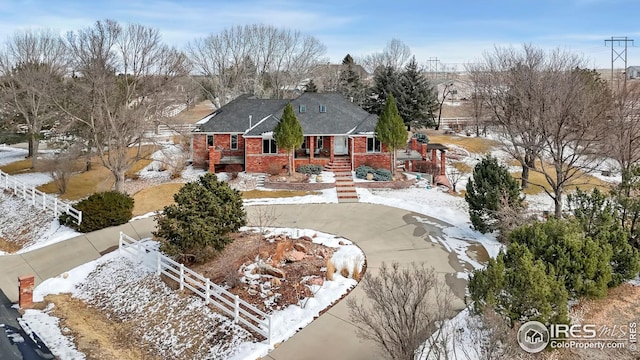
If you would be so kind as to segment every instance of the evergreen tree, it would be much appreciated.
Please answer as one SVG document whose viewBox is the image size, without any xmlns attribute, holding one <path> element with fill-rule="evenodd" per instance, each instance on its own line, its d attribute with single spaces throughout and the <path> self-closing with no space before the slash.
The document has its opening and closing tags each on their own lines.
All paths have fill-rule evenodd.
<svg viewBox="0 0 640 360">
<path fill-rule="evenodd" d="M 380 67 L 374 71 L 374 84 L 372 88 L 367 91 L 367 96 L 362 107 L 370 113 L 380 115 L 384 108 L 386 99 L 391 95 L 400 93 L 398 89 L 400 88 L 399 77 L 395 69 L 390 66 Z"/>
<path fill-rule="evenodd" d="M 305 92 L 316 93 L 318 90 L 316 85 L 313 80 L 312 78 L 306 86 L 305 91 Z"/>
<path fill-rule="evenodd" d="M 291 175 L 291 170 L 293 166 L 294 150 L 300 147 L 304 140 L 303 130 L 298 120 L 290 103 L 285 106 L 282 118 L 276 126 L 273 132 L 274 138 L 278 146 L 279 147 L 288 151 L 289 157 L 288 174 Z"/>
<path fill-rule="evenodd" d="M 348 54 L 343 58 L 342 63 L 344 65 L 353 65 L 355 64 L 354 60 L 350 54 Z"/>
<path fill-rule="evenodd" d="M 436 92 L 423 75 L 419 68 L 414 56 L 406 66 L 404 71 L 401 75 L 398 90 L 402 91 L 394 96 L 396 96 L 399 111 L 406 124 L 409 124 L 417 128 L 435 127 L 435 114 L 438 109 L 438 104 Z"/>
<path fill-rule="evenodd" d="M 601 243 L 611 246 L 612 254 L 611 258 L 612 276 L 609 287 L 617 286 L 626 280 L 634 278 L 640 270 L 640 256 L 635 248 L 629 242 L 630 232 L 623 228 L 621 218 L 612 200 L 595 187 L 590 194 L 577 189 L 575 194 L 568 195 L 567 200 L 576 220 L 586 235 Z"/>
<path fill-rule="evenodd" d="M 640 248 L 640 198 L 638 194 L 640 191 L 640 165 L 633 165 L 630 170 L 622 170 L 622 182 L 612 190 L 612 195 L 614 199 L 621 222 L 621 226 L 628 232 L 630 242 L 635 248 Z"/>
<path fill-rule="evenodd" d="M 489 155 L 483 158 L 481 162 L 474 167 L 473 178 L 468 181 L 465 199 L 469 206 L 470 219 L 474 228 L 483 233 L 491 232 L 497 229 L 497 213 L 499 209 L 501 199 L 505 197 L 510 207 L 515 209 L 523 207 L 519 187 L 517 181 L 511 176 L 507 168 L 503 165 L 499 164 L 497 159 Z"/>
<path fill-rule="evenodd" d="M 385 144 L 391 153 L 391 170 L 394 174 L 396 170 L 396 149 L 397 149 L 406 145 L 408 138 L 408 134 L 404 126 L 404 123 L 398 111 L 393 94 L 389 94 L 384 108 L 376 125 L 376 137 L 384 144 Z"/>
<path fill-rule="evenodd" d="M 343 60 L 338 83 L 338 92 L 340 93 L 348 99 L 359 106 L 363 106 L 365 95 L 365 87 L 362 81 L 360 74 L 356 69 L 356 65 L 352 57 L 348 53 Z"/>
<path fill-rule="evenodd" d="M 198 180 L 184 185 L 174 196 L 175 204 L 165 207 L 162 214 L 156 215 L 157 231 L 152 234 L 161 239 L 161 250 L 169 254 L 177 257 L 179 261 L 194 262 L 202 262 L 212 257 L 233 241 L 228 235 L 246 224 L 246 216 L 240 192 L 230 188 L 226 182 L 218 181 L 215 174 L 207 173 Z"/>
<path fill-rule="evenodd" d="M 474 310 L 479 313 L 486 307 L 492 308 L 509 319 L 513 322 L 520 322 L 535 320 L 544 323 L 568 323 L 567 312 L 567 304 L 568 296 L 562 282 L 558 281 L 552 269 L 548 272 L 543 261 L 535 259 L 531 252 L 523 245 L 512 242 L 507 249 L 506 253 L 500 253 L 496 259 L 490 259 L 486 268 L 481 270 L 476 270 L 470 278 L 468 286 Z"/>
<path fill-rule="evenodd" d="M 559 280 L 564 282 L 565 287 L 572 297 L 586 296 L 591 297 L 601 297 L 607 294 L 608 283 L 612 280 L 612 271 L 611 261 L 612 253 L 611 246 L 606 242 L 596 240 L 586 237 L 579 223 L 575 221 L 569 221 L 553 218 L 543 222 L 538 222 L 515 229 L 509 235 L 509 240 L 513 243 L 517 243 L 525 247 L 531 252 L 535 259 L 543 261 L 549 269 L 553 269 L 556 276 Z"/>
</svg>

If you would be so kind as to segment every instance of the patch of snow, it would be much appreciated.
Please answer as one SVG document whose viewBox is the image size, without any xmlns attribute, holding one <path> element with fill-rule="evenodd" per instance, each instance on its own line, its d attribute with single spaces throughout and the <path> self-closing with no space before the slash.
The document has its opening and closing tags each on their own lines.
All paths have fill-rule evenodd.
<svg viewBox="0 0 640 360">
<path fill-rule="evenodd" d="M 335 183 L 335 174 L 332 172 L 326 171 L 322 171 L 320 175 L 322 178 L 322 183 Z M 316 183 L 316 180 L 317 176 L 312 174 L 309 178 L 309 183 Z"/>
<path fill-rule="evenodd" d="M 36 187 L 54 181 L 50 174 L 36 172 L 34 173 L 24 173 L 20 174 L 12 175 L 12 178 L 22 183 L 32 187 Z M 55 195 L 50 195 L 53 196 Z"/>
<path fill-rule="evenodd" d="M 72 338 L 62 334 L 59 323 L 59 319 L 49 314 L 53 307 L 51 306 L 42 311 L 27 309 L 22 316 L 21 323 L 27 323 L 29 326 L 22 326 L 28 328 L 37 334 L 40 338 L 47 346 L 55 356 L 61 359 L 77 360 L 86 358 L 85 355 L 77 350 Z"/>
<path fill-rule="evenodd" d="M 16 148 L 8 146 L 2 146 L 0 149 L 0 167 L 17 161 L 23 160 L 28 156 L 28 151 L 25 149 Z"/>
</svg>

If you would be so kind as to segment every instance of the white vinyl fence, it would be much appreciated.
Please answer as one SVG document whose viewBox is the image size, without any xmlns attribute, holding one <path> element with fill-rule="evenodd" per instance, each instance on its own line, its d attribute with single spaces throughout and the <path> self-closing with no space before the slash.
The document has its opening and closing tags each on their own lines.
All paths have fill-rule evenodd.
<svg viewBox="0 0 640 360">
<path fill-rule="evenodd" d="M 11 191 L 14 195 L 22 198 L 35 207 L 39 207 L 45 210 L 52 210 L 55 216 L 65 213 L 72 217 L 79 225 L 82 221 L 82 212 L 74 208 L 69 204 L 59 200 L 55 197 L 44 193 L 29 185 L 22 183 L 11 176 L 1 171 L 0 172 L 0 187 L 5 190 Z"/>
<path fill-rule="evenodd" d="M 273 345 L 272 326 L 272 317 L 228 291 L 201 275 L 164 255 L 151 247 L 149 243 L 138 241 L 120 232 L 119 247 L 120 254 L 130 254 L 136 259 L 141 259 L 146 266 L 158 275 L 163 274 L 178 283 L 181 290 L 187 288 L 204 299 L 207 304 L 211 304 L 225 313 L 237 323 L 239 322 L 248 328 L 266 337 L 269 344 Z"/>
</svg>

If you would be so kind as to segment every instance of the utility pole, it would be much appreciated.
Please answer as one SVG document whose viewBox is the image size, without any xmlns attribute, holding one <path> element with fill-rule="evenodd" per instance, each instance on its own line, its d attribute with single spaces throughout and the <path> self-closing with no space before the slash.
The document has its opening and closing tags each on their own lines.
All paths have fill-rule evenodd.
<svg viewBox="0 0 640 360">
<path fill-rule="evenodd" d="M 631 43 L 631 46 L 634 46 L 634 40 L 627 37 L 615 37 L 613 36 L 609 39 L 605 39 L 605 47 L 609 42 L 611 45 L 611 80 L 613 83 L 614 77 L 614 63 L 620 59 L 624 61 L 624 71 L 626 72 L 627 66 L 627 53 L 628 43 Z M 623 47 L 623 49 L 617 50 L 615 49 L 614 45 L 617 47 Z M 626 74 L 624 80 L 626 85 Z"/>
<path fill-rule="evenodd" d="M 429 65 L 429 69 L 430 73 L 433 73 L 434 68 L 435 70 L 435 79 L 437 79 L 438 75 L 438 61 L 439 61 L 437 57 L 430 57 L 428 60 Z"/>
</svg>

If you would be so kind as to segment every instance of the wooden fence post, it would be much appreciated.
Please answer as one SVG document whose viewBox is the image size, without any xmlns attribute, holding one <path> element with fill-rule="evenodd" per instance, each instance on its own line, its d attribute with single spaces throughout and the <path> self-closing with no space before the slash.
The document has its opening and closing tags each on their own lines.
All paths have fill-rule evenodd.
<svg viewBox="0 0 640 360">
<path fill-rule="evenodd" d="M 272 320 L 272 315 L 269 315 L 267 318 L 267 331 L 268 333 L 267 338 L 269 345 L 273 345 L 273 341 Z"/>
<path fill-rule="evenodd" d="M 235 295 L 234 302 L 234 322 L 236 323 L 238 322 L 239 314 L 239 308 L 240 304 L 239 303 L 239 296 L 237 295 Z"/>
<path fill-rule="evenodd" d="M 157 264 L 157 268 L 156 273 L 158 276 L 161 274 L 161 261 L 162 261 L 160 252 L 158 251 L 156 251 Z"/>
<path fill-rule="evenodd" d="M 205 301 L 207 305 L 208 304 L 210 303 L 210 296 L 211 283 L 209 278 L 207 278 L 206 281 L 206 289 L 205 293 L 206 297 Z"/>
<path fill-rule="evenodd" d="M 182 290 L 184 289 L 184 264 L 180 264 L 180 285 L 179 289 Z"/>
</svg>

